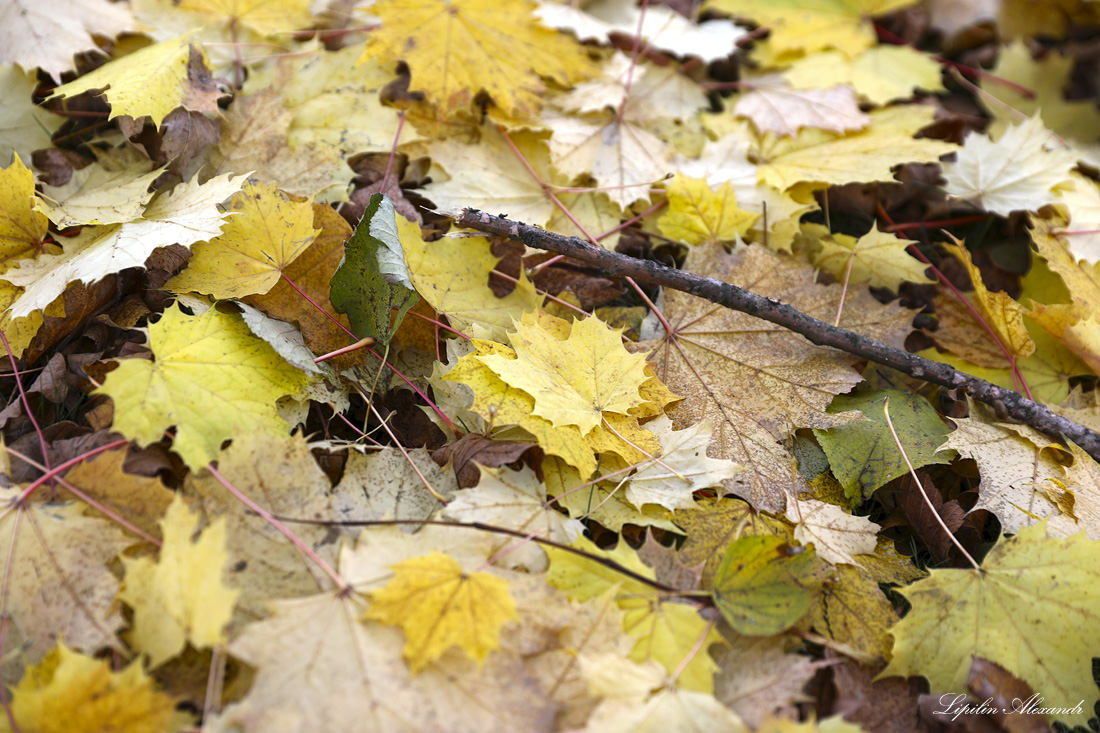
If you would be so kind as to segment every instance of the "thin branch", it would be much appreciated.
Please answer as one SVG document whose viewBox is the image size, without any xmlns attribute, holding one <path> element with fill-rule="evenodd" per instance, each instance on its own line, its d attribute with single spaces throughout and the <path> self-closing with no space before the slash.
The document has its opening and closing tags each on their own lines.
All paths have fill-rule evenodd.
<svg viewBox="0 0 1100 733">
<path fill-rule="evenodd" d="M 962 388 L 977 400 L 1004 409 L 1008 416 L 1056 439 L 1066 438 L 1076 443 L 1095 459 L 1100 461 L 1100 435 L 1077 423 L 1054 413 L 1047 408 L 1014 392 L 956 370 L 947 364 L 936 362 L 815 319 L 775 299 L 761 296 L 731 284 L 685 272 L 650 261 L 636 259 L 591 245 L 577 238 L 561 236 L 522 223 L 467 208 L 455 219 L 458 226 L 512 239 L 532 247 L 566 255 L 593 265 L 613 276 L 625 276 L 688 293 L 782 326 L 802 335 L 814 344 L 832 347 L 905 373 L 913 377 L 954 389 Z"/>
</svg>

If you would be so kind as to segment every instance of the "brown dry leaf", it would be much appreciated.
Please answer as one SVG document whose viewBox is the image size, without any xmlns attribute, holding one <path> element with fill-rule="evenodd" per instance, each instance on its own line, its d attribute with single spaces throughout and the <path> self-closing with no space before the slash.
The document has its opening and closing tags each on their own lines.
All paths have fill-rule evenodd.
<svg viewBox="0 0 1100 733">
<path fill-rule="evenodd" d="M 476 433 L 468 433 L 455 442 L 433 452 L 432 457 L 440 466 L 451 462 L 460 489 L 475 487 L 482 476 L 478 464 L 491 468 L 496 468 L 517 462 L 529 452 L 533 451 L 528 464 L 541 464 L 542 452 L 535 444 L 522 442 L 490 439 Z"/>
<path fill-rule="evenodd" d="M 441 505 L 425 485 L 425 480 L 440 496 L 451 497 L 458 487 L 453 473 L 445 471 L 432 460 L 425 449 L 407 450 L 408 457 L 396 448 L 388 447 L 366 455 L 350 450 L 341 480 L 332 490 L 332 514 L 341 521 L 372 520 L 426 519 Z M 407 533 L 413 533 L 421 528 L 411 523 L 400 528 Z M 351 537 L 359 536 L 361 529 L 351 524 L 347 529 Z"/>
<path fill-rule="evenodd" d="M 783 443 L 796 427 L 827 429 L 851 422 L 857 416 L 824 412 L 834 396 L 848 391 L 862 379 L 852 367 L 856 358 L 833 350 L 817 347 L 786 329 L 683 293 L 670 291 L 666 294 L 665 317 L 676 331 L 674 337 L 664 334 L 638 344 L 636 349 L 650 352 L 660 379 L 675 393 L 688 396 L 669 413 L 678 428 L 706 420 L 717 427 L 708 456 L 729 459 L 747 468 L 723 484 L 726 491 L 742 496 L 760 510 L 780 512 L 806 483 L 791 465 L 791 457 Z M 830 321 L 835 317 L 841 287 L 816 285 L 805 265 L 790 257 L 780 257 L 760 247 L 748 247 L 731 256 L 718 246 L 701 245 L 690 252 L 683 269 L 739 285 L 764 296 L 777 299 L 815 317 Z M 909 329 L 910 313 L 897 306 L 882 306 L 866 292 L 848 295 L 840 326 L 898 346 Z"/>
<path fill-rule="evenodd" d="M 112 451 L 81 463 L 67 473 L 65 479 L 88 496 L 154 537 L 160 537 L 159 522 L 173 498 L 173 493 L 159 479 L 140 476 L 123 472 L 123 464 L 126 459 L 126 451 Z M 93 510 L 92 515 L 99 516 L 100 512 Z M 69 495 L 69 491 L 62 491 L 62 496 Z"/>
<path fill-rule="evenodd" d="M 903 476 L 894 493 L 896 499 L 909 524 L 928 548 L 937 562 L 947 561 L 949 551 L 953 545 L 951 538 L 936 519 L 933 510 L 937 513 L 950 532 L 954 533 L 962 526 L 965 512 L 956 500 L 944 502 L 941 492 L 933 485 L 931 477 L 922 472 L 917 474 L 923 487 L 923 493 L 917 486 L 911 474 Z M 925 497 L 932 503 L 932 508 L 928 507 Z"/>
<path fill-rule="evenodd" d="M 875 680 L 880 669 L 859 664 L 851 659 L 834 667 L 834 681 L 837 697 L 834 709 L 848 721 L 862 726 L 863 730 L 874 731 L 881 733 L 911 733 L 915 730 L 921 730 L 918 726 L 917 699 L 923 683 L 917 679 L 907 680 L 896 677 Z M 827 658 L 837 659 L 836 654 L 826 649 Z"/>
<path fill-rule="evenodd" d="M 227 523 L 228 586 L 240 589 L 235 624 L 240 625 L 245 619 L 266 616 L 268 599 L 308 595 L 326 587 L 329 581 L 282 533 L 232 495 L 208 472 L 204 470 L 190 475 L 185 486 L 185 493 L 198 499 L 208 523 L 224 516 Z M 281 438 L 259 432 L 235 436 L 232 445 L 218 455 L 218 470 L 237 490 L 274 515 L 289 518 L 320 519 L 332 517 L 328 479 L 313 459 L 309 447 L 301 436 Z M 338 549 L 334 534 L 325 525 L 293 524 L 294 533 L 330 564 L 334 562 Z"/>
<path fill-rule="evenodd" d="M 746 724 L 755 728 L 771 715 L 795 715 L 797 704 L 811 699 L 802 691 L 817 671 L 817 666 L 807 657 L 787 652 L 787 641 L 782 636 L 764 637 L 752 637 L 735 634 L 729 645 L 716 660 L 720 668 L 715 677 L 715 697 L 736 712 Z"/>
<path fill-rule="evenodd" d="M 10 615 L 11 623 L 6 643 L 9 649 L 21 648 L 22 653 L 4 662 L 3 675 L 5 683 L 17 680 L 23 662 L 36 662 L 54 646 L 61 635 L 72 648 L 91 652 L 104 647 L 121 648 L 115 635 L 124 625 L 120 608 L 113 602 L 120 583 L 108 566 L 121 551 L 138 540 L 107 520 L 84 515 L 88 508 L 84 503 L 51 504 L 32 502 L 19 509 L 10 509 L 0 520 L 0 547 L 4 548 L 0 561 L 8 568 L 7 599 L 3 612 Z M 6 507 L 19 494 L 20 490 L 0 489 L 0 499 Z"/>
<path fill-rule="evenodd" d="M 237 98 L 222 122 L 220 142 L 210 155 L 214 173 L 233 172 L 252 175 L 257 180 L 277 186 L 295 195 L 311 197 L 331 187 L 343 187 L 352 179 L 353 171 L 341 161 L 334 147 L 308 145 L 293 150 L 288 147 L 288 137 L 293 114 L 285 105 L 278 92 L 270 87 L 249 96 Z"/>
</svg>

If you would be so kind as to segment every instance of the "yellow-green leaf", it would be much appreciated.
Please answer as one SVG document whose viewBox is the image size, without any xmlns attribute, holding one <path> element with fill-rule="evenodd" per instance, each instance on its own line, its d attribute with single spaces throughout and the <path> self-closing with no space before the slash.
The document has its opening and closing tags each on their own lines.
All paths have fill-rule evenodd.
<svg viewBox="0 0 1100 733">
<path fill-rule="evenodd" d="M 108 376 L 101 391 L 115 401 L 114 429 L 143 444 L 160 440 L 168 427 L 178 426 L 173 448 L 190 468 L 199 468 L 214 459 L 222 442 L 233 436 L 234 430 L 282 432 L 289 428 L 276 412 L 275 403 L 279 397 L 297 392 L 307 381 L 306 374 L 289 365 L 270 345 L 253 336 L 240 317 L 211 309 L 201 316 L 188 316 L 177 308 L 168 308 L 159 322 L 150 326 L 150 344 L 156 360 L 128 359 Z"/>
<path fill-rule="evenodd" d="M 1048 719 L 1071 725 L 1086 725 L 1098 696 L 1092 673 L 1092 658 L 1100 647 L 1100 547 L 1082 534 L 1057 539 L 1048 537 L 1045 523 L 1021 529 L 1014 537 L 1001 539 L 985 558 L 981 570 L 947 568 L 931 571 L 930 576 L 900 591 L 913 604 L 909 614 L 891 630 L 895 640 L 892 663 L 880 675 L 923 676 L 929 680 L 933 696 L 965 689 L 973 658 L 978 656 L 1000 665 L 1045 697 L 1044 708 L 1072 708 L 1082 701 L 1081 712 L 1048 713 Z"/>
<path fill-rule="evenodd" d="M 812 547 L 793 547 L 777 536 L 741 537 L 729 546 L 715 577 L 713 590 L 716 604 L 723 615 L 737 632 L 752 636 L 768 636 L 780 633 L 794 625 L 811 606 L 815 593 L 822 580 Z"/>
</svg>

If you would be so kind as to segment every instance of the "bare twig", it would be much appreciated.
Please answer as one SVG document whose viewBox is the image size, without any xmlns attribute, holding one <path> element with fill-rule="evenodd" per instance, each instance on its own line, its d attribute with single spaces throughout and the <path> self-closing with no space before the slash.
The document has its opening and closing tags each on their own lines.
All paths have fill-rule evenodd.
<svg viewBox="0 0 1100 733">
<path fill-rule="evenodd" d="M 1054 413 L 1047 408 L 1014 392 L 956 370 L 948 365 L 921 357 L 815 319 L 775 299 L 764 297 L 731 284 L 685 272 L 650 261 L 636 259 L 591 245 L 580 239 L 550 233 L 536 227 L 467 208 L 455 219 L 458 226 L 512 239 L 533 247 L 569 256 L 600 268 L 609 275 L 628 277 L 685 292 L 788 328 L 818 345 L 832 347 L 933 383 L 953 389 L 961 388 L 979 401 L 992 405 L 1012 418 L 1056 439 L 1066 438 L 1076 443 L 1095 459 L 1100 461 L 1100 435 L 1073 421 Z"/>
</svg>

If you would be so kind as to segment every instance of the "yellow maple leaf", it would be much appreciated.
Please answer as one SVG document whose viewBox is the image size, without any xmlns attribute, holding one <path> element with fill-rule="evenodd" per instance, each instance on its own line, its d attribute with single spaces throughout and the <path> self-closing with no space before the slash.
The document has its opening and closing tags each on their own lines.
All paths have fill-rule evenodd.
<svg viewBox="0 0 1100 733">
<path fill-rule="evenodd" d="M 647 378 L 644 372 L 645 360 L 642 356 L 630 353 L 623 347 L 619 331 L 611 331 L 599 318 L 591 317 L 575 323 L 568 338 L 562 341 L 537 324 L 518 323 L 510 339 L 518 358 L 512 360 L 500 355 L 480 357 L 481 361 L 510 385 L 528 392 L 536 400 L 533 414 L 548 419 L 557 427 L 572 425 L 578 427 L 582 434 L 587 434 L 604 420 L 604 412 L 623 414 L 644 402 L 637 390 Z"/>
<path fill-rule="evenodd" d="M 111 106 L 110 118 L 126 115 L 136 118 L 148 115 L 157 127 L 173 109 L 181 106 L 194 111 L 217 111 L 217 98 L 223 96 L 206 69 L 202 50 L 185 35 L 145 47 L 111 62 L 73 81 L 56 88 L 50 98 L 71 97 L 90 90 L 106 90 L 105 95 Z"/>
<path fill-rule="evenodd" d="M 899 239 L 895 234 L 879 232 L 876 222 L 870 232 L 857 239 L 848 235 L 829 233 L 826 227 L 814 224 L 803 224 L 803 234 L 808 235 L 811 243 L 811 260 L 814 265 L 830 273 L 840 281 L 855 283 L 869 282 L 871 286 L 887 288 L 897 291 L 903 281 L 924 284 L 934 282 L 924 274 L 927 266 L 905 251 L 909 241 Z"/>
<path fill-rule="evenodd" d="M 963 569 L 932 570 L 929 577 L 898 591 L 912 603 L 912 609 L 891 631 L 895 639 L 892 661 L 880 676 L 924 676 L 929 680 L 932 695 L 965 689 L 973 657 L 978 656 L 1000 665 L 1043 695 L 1051 708 L 1071 708 L 1083 700 L 1083 712 L 1052 712 L 1047 717 L 1073 726 L 1086 724 L 1099 693 L 1092 681 L 1092 655 L 1100 643 L 1100 555 L 1095 542 L 1087 540 L 1083 533 L 1067 538 L 1050 538 L 1045 523 L 1021 529 L 1014 537 L 1001 539 L 984 559 L 981 570 Z"/>
<path fill-rule="evenodd" d="M 893 181 L 892 167 L 909 162 L 936 162 L 940 156 L 955 151 L 957 146 L 942 141 L 912 137 L 923 127 L 933 122 L 934 110 L 928 107 L 908 105 L 889 108 L 873 112 L 871 124 L 863 130 L 843 136 L 813 129 L 802 130 L 796 138 L 764 137 L 759 143 L 754 156 L 761 162 L 757 172 L 759 181 L 782 191 L 800 182 L 839 185 L 855 182 Z"/>
<path fill-rule="evenodd" d="M 850 84 L 858 94 L 876 105 L 883 105 L 893 100 L 911 97 L 915 88 L 935 92 L 943 90 L 941 65 L 927 54 L 909 46 L 883 46 L 868 49 L 854 58 L 840 51 L 824 51 L 800 60 L 783 74 L 795 89 L 812 89 L 837 84 Z"/>
<path fill-rule="evenodd" d="M 108 660 L 98 660 L 71 650 L 63 642 L 59 642 L 37 665 L 28 668 L 17 686 L 12 689 L 11 716 L 19 730 L 40 733 L 98 733 L 109 730 L 127 733 L 167 733 L 191 728 L 190 716 L 175 712 L 175 698 L 157 690 L 154 681 L 143 672 L 141 661 L 135 661 L 121 671 L 112 672 Z M 0 731 L 12 731 L 7 718 L 0 722 Z"/>
<path fill-rule="evenodd" d="M 238 215 L 227 217 L 222 233 L 213 240 L 192 245 L 193 255 L 184 271 L 170 280 L 165 287 L 172 292 L 194 291 L 225 299 L 267 293 L 279 280 L 284 269 L 291 263 L 313 242 L 320 230 L 313 229 L 314 215 L 310 201 L 292 197 L 269 185 L 248 183 L 230 201 L 227 210 Z"/>
<path fill-rule="evenodd" d="M 377 58 L 389 65 L 401 59 L 410 66 L 413 88 L 425 90 L 428 100 L 436 105 L 443 118 L 468 109 L 479 91 L 484 89 L 507 115 L 522 118 L 536 118 L 544 88 L 540 75 L 565 85 L 596 73 L 583 48 L 572 39 L 540 26 L 531 13 L 535 5 L 525 0 L 382 0 L 371 7 L 371 12 L 382 19 L 382 28 L 371 33 L 362 60 Z"/>
<path fill-rule="evenodd" d="M 371 604 L 366 613 L 366 618 L 400 627 L 406 634 L 404 655 L 414 673 L 438 659 L 451 647 L 457 646 L 477 661 L 483 662 L 491 651 L 499 647 L 500 631 L 504 624 L 519 618 L 505 580 L 484 572 L 467 572 L 450 556 L 434 551 L 426 555 L 405 560 L 393 566 L 394 578 L 384 587 L 371 593 Z"/>
<path fill-rule="evenodd" d="M 274 409 L 277 398 L 296 392 L 306 381 L 306 374 L 290 366 L 267 343 L 253 336 L 239 316 L 221 313 L 214 307 L 201 316 L 190 317 L 177 308 L 168 308 L 159 322 L 150 326 L 150 343 L 156 362 L 139 359 L 126 360 L 108 376 L 101 390 L 115 401 L 114 429 L 141 443 L 157 442 L 168 427 L 179 426 L 173 446 L 189 467 L 198 468 L 213 460 L 222 442 L 232 436 L 234 430 L 282 432 L 289 428 Z"/>
<path fill-rule="evenodd" d="M 475 356 L 503 355 L 507 358 L 514 358 L 514 352 L 509 348 L 493 342 L 474 340 L 476 350 L 473 355 L 462 359 L 447 373 L 444 379 L 465 385 L 473 391 L 474 397 L 470 408 L 489 424 L 497 426 L 517 426 L 533 437 L 547 454 L 559 457 L 587 477 L 595 470 L 597 464 L 591 448 L 575 425 L 556 429 L 550 421 L 533 414 L 534 398 L 522 390 L 510 386 Z"/>
<path fill-rule="evenodd" d="M 679 173 L 668 187 L 669 210 L 658 222 L 661 232 L 667 237 L 693 245 L 705 242 L 722 242 L 733 241 L 745 235 L 760 216 L 755 213 L 744 211 L 737 206 L 736 196 L 730 183 L 723 183 L 715 192 L 704 179 L 692 179 Z"/>
<path fill-rule="evenodd" d="M 912 4 L 916 0 L 708 0 L 706 6 L 740 17 L 748 18 L 768 27 L 770 31 L 769 42 L 777 57 L 789 60 L 804 54 L 827 48 L 836 48 L 851 56 L 875 44 L 876 39 L 871 18 L 889 13 Z"/>
<path fill-rule="evenodd" d="M 210 648 L 226 641 L 225 627 L 230 621 L 239 591 L 228 588 L 221 578 L 229 557 L 226 548 L 226 522 L 221 518 L 207 526 L 197 541 L 192 540 L 201 516 L 190 512 L 184 500 L 178 494 L 161 523 L 164 538 L 157 563 L 148 558 L 124 559 L 126 575 L 118 597 L 134 609 L 134 622 L 130 639 L 135 648 L 149 655 L 150 666 L 155 667 L 180 653 L 189 641 L 194 648 Z"/>
<path fill-rule="evenodd" d="M 310 0 L 182 0 L 177 6 L 182 10 L 200 15 L 214 21 L 238 22 L 265 36 L 307 28 L 314 22 L 309 10 Z"/>
</svg>

